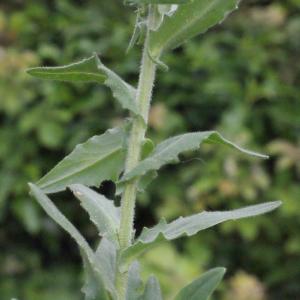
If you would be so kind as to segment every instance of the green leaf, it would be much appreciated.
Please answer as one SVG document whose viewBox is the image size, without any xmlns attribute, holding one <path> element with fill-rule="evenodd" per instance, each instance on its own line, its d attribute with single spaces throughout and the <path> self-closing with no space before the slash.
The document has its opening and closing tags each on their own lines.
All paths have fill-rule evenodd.
<svg viewBox="0 0 300 300">
<path fill-rule="evenodd" d="M 113 299 L 117 299 L 117 292 L 115 287 L 115 283 L 117 267 L 117 250 L 116 245 L 107 239 L 108 238 L 103 237 L 97 249 L 95 254 L 94 267 L 101 275 L 106 288 L 109 290 L 113 298 Z"/>
<path fill-rule="evenodd" d="M 114 98 L 118 100 L 119 102 L 123 107 L 123 108 L 128 109 L 134 113 L 134 114 L 139 115 L 139 111 L 138 106 L 135 99 L 136 97 L 136 89 L 121 79 L 119 76 L 109 69 L 103 64 L 98 56 L 96 56 L 97 58 L 97 64 L 98 68 L 100 71 L 105 73 L 107 77 L 104 83 L 104 84 L 110 88 L 113 94 Z"/>
<path fill-rule="evenodd" d="M 101 269 L 100 269 L 98 264 L 95 263 L 95 254 L 88 244 L 84 238 L 71 222 L 62 214 L 48 197 L 35 184 L 29 183 L 30 190 L 32 194 L 47 214 L 71 236 L 75 240 L 78 245 L 81 252 L 83 258 L 84 266 L 89 274 L 86 276 L 90 277 L 86 280 L 90 281 L 84 285 L 86 290 L 87 284 L 91 290 L 85 292 L 90 296 L 95 295 L 96 291 L 91 287 L 95 284 L 99 285 L 100 300 L 107 300 L 107 296 L 105 290 L 105 288 L 109 290 L 109 286 L 106 286 L 102 276 L 105 272 Z M 94 265 L 98 267 L 97 269 L 93 269 Z M 92 269 L 95 271 L 91 274 Z"/>
<path fill-rule="evenodd" d="M 77 145 L 73 151 L 54 167 L 51 171 L 38 181 L 38 186 L 46 193 L 52 193 L 64 190 L 68 185 L 79 183 L 89 186 L 96 186 L 105 180 L 111 180 L 116 181 L 122 170 L 123 170 L 125 157 L 125 149 L 124 147 L 127 134 L 123 128 L 115 128 L 107 131 L 101 135 L 93 137 L 83 144 Z"/>
<path fill-rule="evenodd" d="M 123 266 L 129 263 L 146 250 L 151 248 L 162 242 L 175 239 L 184 236 L 192 236 L 200 231 L 229 220 L 235 220 L 267 213 L 275 209 L 281 205 L 281 201 L 274 201 L 233 210 L 229 211 L 206 212 L 206 211 L 187 217 L 181 217 L 168 224 L 164 219 L 162 221 L 152 228 L 144 228 L 141 234 L 133 245 L 124 250 L 121 255 L 122 266 Z"/>
<path fill-rule="evenodd" d="M 136 261 L 134 261 L 129 268 L 128 273 L 128 277 L 126 293 L 126 300 L 140 300 L 140 297 L 143 284 L 140 277 L 140 267 L 138 262 Z"/>
<path fill-rule="evenodd" d="M 151 33 L 149 44 L 149 51 L 152 57 L 159 57 L 162 52 L 168 49 L 172 49 L 179 46 L 188 39 L 205 32 L 211 27 L 222 22 L 230 12 L 237 8 L 239 0 L 194 0 L 189 4 L 181 5 L 171 17 L 165 19 L 163 23 L 158 30 Z"/>
<path fill-rule="evenodd" d="M 48 215 L 59 225 L 67 232 L 71 235 L 72 238 L 76 241 L 80 248 L 88 258 L 91 263 L 94 258 L 94 254 L 92 250 L 86 241 L 83 237 L 75 227 L 57 208 L 49 198 L 45 195 L 41 189 L 35 185 L 31 183 L 29 183 L 30 190 L 32 194 Z"/>
<path fill-rule="evenodd" d="M 127 1 L 136 4 L 185 4 L 193 2 L 193 0 L 131 0 Z"/>
<path fill-rule="evenodd" d="M 121 178 L 120 183 L 129 180 L 135 177 L 144 175 L 148 172 L 157 170 L 164 165 L 170 163 L 179 161 L 178 156 L 180 153 L 191 150 L 196 150 L 202 143 L 221 144 L 234 148 L 245 154 L 262 158 L 267 158 L 267 156 L 250 151 L 242 148 L 231 142 L 227 140 L 218 133 L 214 131 L 206 131 L 200 132 L 188 133 L 170 138 L 157 145 L 157 146 L 150 156 L 140 162 L 134 169 L 127 173 Z"/>
<path fill-rule="evenodd" d="M 105 289 L 103 284 L 102 279 L 99 275 L 93 268 L 93 267 L 86 256 L 82 251 L 81 253 L 82 258 L 83 262 L 84 272 L 85 277 L 84 280 L 84 285 L 81 290 L 84 294 L 85 296 L 85 300 L 107 300 L 107 296 L 105 292 Z"/>
<path fill-rule="evenodd" d="M 74 184 L 69 187 L 77 198 L 79 199 L 82 207 L 87 211 L 90 216 L 91 221 L 95 224 L 98 230 L 100 235 L 105 237 L 109 240 L 114 242 L 118 246 L 118 239 L 117 232 L 119 227 L 120 221 L 120 209 L 115 206 L 112 200 L 109 200 L 104 196 L 83 185 L 79 184 Z"/>
<path fill-rule="evenodd" d="M 218 267 L 220 268 L 215 268 L 210 270 L 202 275 L 201 277 L 197 279 L 187 286 L 181 290 L 177 296 L 176 296 L 175 300 L 187 300 L 185 299 L 194 300 L 207 300 L 211 295 L 224 276 L 226 270 L 227 269 L 223 268 Z"/>
<path fill-rule="evenodd" d="M 150 276 L 146 284 L 143 296 L 139 299 L 142 300 L 160 300 L 164 299 L 162 297 L 160 286 L 158 281 L 155 276 Z M 188 299 L 187 297 L 186 299 Z"/>
<path fill-rule="evenodd" d="M 59 67 L 41 67 L 31 68 L 27 70 L 27 73 L 35 77 L 42 79 L 56 80 L 63 81 L 74 81 L 79 82 L 77 81 L 89 82 L 94 81 L 102 84 L 107 79 L 105 73 L 99 71 L 97 67 L 96 60 L 96 54 L 90 57 L 82 60 L 78 62 L 63 66 Z"/>
</svg>

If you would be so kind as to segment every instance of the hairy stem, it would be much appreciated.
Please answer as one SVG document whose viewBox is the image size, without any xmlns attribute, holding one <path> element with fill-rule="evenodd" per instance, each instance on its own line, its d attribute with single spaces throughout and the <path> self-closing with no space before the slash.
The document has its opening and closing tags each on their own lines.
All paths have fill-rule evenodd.
<svg viewBox="0 0 300 300">
<path fill-rule="evenodd" d="M 139 110 L 143 118 L 136 117 L 133 122 L 129 140 L 128 147 L 125 169 L 125 173 L 126 173 L 133 169 L 138 163 L 140 159 L 142 146 L 147 128 L 147 123 L 155 75 L 156 66 L 150 58 L 148 54 L 149 28 L 149 23 L 153 21 L 153 8 L 150 6 L 147 25 L 147 33 L 144 45 L 143 53 L 138 86 L 136 98 L 136 102 L 139 107 Z M 135 179 L 125 184 L 124 190 L 121 201 L 121 219 L 119 233 L 120 247 L 120 251 L 131 245 L 134 231 L 133 224 L 134 226 L 134 215 L 138 181 Z M 123 273 L 119 273 L 117 277 L 117 286 L 118 288 L 119 300 L 125 300 L 126 294 L 127 272 Z"/>
</svg>

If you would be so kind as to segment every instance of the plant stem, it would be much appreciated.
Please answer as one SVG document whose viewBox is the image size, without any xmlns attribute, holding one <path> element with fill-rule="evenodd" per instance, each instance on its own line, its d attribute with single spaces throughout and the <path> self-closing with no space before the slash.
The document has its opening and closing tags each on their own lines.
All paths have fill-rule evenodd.
<svg viewBox="0 0 300 300">
<path fill-rule="evenodd" d="M 150 58 L 148 54 L 149 28 L 149 23 L 153 21 L 153 8 L 150 6 L 147 24 L 147 32 L 144 44 L 139 80 L 136 98 L 136 102 L 139 107 L 139 111 L 143 118 L 136 117 L 133 122 L 130 134 L 125 169 L 125 173 L 126 173 L 133 169 L 138 163 L 140 159 L 142 146 L 147 128 L 147 123 L 155 75 L 156 65 Z M 120 251 L 131 245 L 133 237 L 134 214 L 137 190 L 138 178 L 125 184 L 124 190 L 121 201 L 121 217 L 119 233 L 120 247 Z M 124 274 L 118 273 L 117 281 L 119 300 L 125 300 L 126 294 L 127 272 L 123 273 Z"/>
</svg>

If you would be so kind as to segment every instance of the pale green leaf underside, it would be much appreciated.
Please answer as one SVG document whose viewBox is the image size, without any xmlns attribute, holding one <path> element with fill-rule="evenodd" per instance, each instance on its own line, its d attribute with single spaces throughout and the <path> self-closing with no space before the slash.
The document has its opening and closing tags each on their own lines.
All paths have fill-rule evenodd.
<svg viewBox="0 0 300 300">
<path fill-rule="evenodd" d="M 106 79 L 105 73 L 99 71 L 97 67 L 95 55 L 82 60 L 78 62 L 63 66 L 57 67 L 39 67 L 28 69 L 26 72 L 33 76 L 42 79 L 54 80 L 65 81 L 80 81 L 87 82 L 94 81 L 102 84 Z"/>
<path fill-rule="evenodd" d="M 215 289 L 222 279 L 224 275 L 226 270 L 223 268 L 218 267 L 220 268 L 216 268 L 212 269 L 205 273 L 200 277 L 184 288 L 182 289 L 176 297 L 175 300 L 207 300 L 212 294 Z"/>
<path fill-rule="evenodd" d="M 73 151 L 60 162 L 48 173 L 44 177 L 38 181 L 37 185 L 46 193 L 52 193 L 64 190 L 69 185 L 78 183 L 90 186 L 96 186 L 105 180 L 116 180 L 123 169 L 125 157 L 125 151 L 124 147 L 126 136 L 126 131 L 122 128 L 115 128 L 107 131 L 101 135 L 93 137 L 83 144 L 77 145 Z"/>
<path fill-rule="evenodd" d="M 134 261 L 130 266 L 128 272 L 128 278 L 126 292 L 126 300 L 140 300 L 140 296 L 143 284 L 140 275 L 140 267 L 138 262 Z"/>
<path fill-rule="evenodd" d="M 125 181 L 130 180 L 135 177 L 144 175 L 150 171 L 155 171 L 159 169 L 164 165 L 169 163 L 178 162 L 178 155 L 183 152 L 191 150 L 195 150 L 199 148 L 202 143 L 221 144 L 226 145 L 248 155 L 254 156 L 262 158 L 267 158 L 267 156 L 251 151 L 244 149 L 233 143 L 227 140 L 218 133 L 214 131 L 206 131 L 200 132 L 188 133 L 170 138 L 157 145 L 152 154 L 145 159 L 140 162 L 135 168 L 126 174 L 122 177 L 121 182 Z"/>
<path fill-rule="evenodd" d="M 103 64 L 98 56 L 96 56 L 97 66 L 100 72 L 103 72 L 107 77 L 105 81 L 104 82 L 105 85 L 110 88 L 113 94 L 114 98 L 118 100 L 119 102 L 123 107 L 123 108 L 128 109 L 138 116 L 139 113 L 138 106 L 136 102 L 136 89 L 124 81 L 115 73 L 111 70 L 109 69 Z"/>
<path fill-rule="evenodd" d="M 67 232 L 69 233 L 72 238 L 76 241 L 80 248 L 91 262 L 93 261 L 94 255 L 93 251 L 80 233 L 75 227 L 57 208 L 53 203 L 43 192 L 40 188 L 33 184 L 29 183 L 30 190 L 32 194 L 37 201 L 42 207 L 47 214 L 59 225 Z"/>
<path fill-rule="evenodd" d="M 211 27 L 223 21 L 230 12 L 237 8 L 239 0 L 195 0 L 188 4 L 180 6 L 174 14 L 170 18 L 166 17 L 163 23 L 157 31 L 150 33 L 149 51 L 153 57 L 158 57 L 164 50 L 176 48 L 188 39 L 205 32 Z"/>
<path fill-rule="evenodd" d="M 145 289 L 143 294 L 140 298 L 140 300 L 163 300 L 160 287 L 158 280 L 154 276 L 150 276 L 146 284 Z"/>
<path fill-rule="evenodd" d="M 184 236 L 191 236 L 203 230 L 228 220 L 235 220 L 243 218 L 255 216 L 269 212 L 281 205 L 281 201 L 274 201 L 233 210 L 229 211 L 206 212 L 206 211 L 187 217 L 181 217 L 168 224 L 163 220 L 152 228 L 144 228 L 141 234 L 134 244 L 123 251 L 122 256 L 122 261 L 125 265 L 134 259 L 146 250 L 166 240 L 172 240 Z"/>
<path fill-rule="evenodd" d="M 91 221 L 95 224 L 98 230 L 100 236 L 104 236 L 104 237 L 118 245 L 118 241 L 117 232 L 119 227 L 120 221 L 120 209 L 115 206 L 112 200 L 109 200 L 104 196 L 83 185 L 79 184 L 74 184 L 69 187 L 77 198 L 79 199 L 82 207 L 87 211 L 90 216 Z"/>
<path fill-rule="evenodd" d="M 105 237 L 103 237 L 96 251 L 95 256 L 94 268 L 101 274 L 106 287 L 110 292 L 113 297 L 113 299 L 117 299 L 117 293 L 115 285 L 116 274 L 117 268 L 117 250 L 116 245 Z"/>
<path fill-rule="evenodd" d="M 84 238 L 71 222 L 61 213 L 53 203 L 41 189 L 35 185 L 30 183 L 29 185 L 31 193 L 49 216 L 68 233 L 75 240 L 79 247 L 83 258 L 86 269 L 88 282 L 86 282 L 84 291 L 87 296 L 85 297 L 93 297 L 98 292 L 99 300 L 108 300 L 105 289 L 109 291 L 113 296 L 115 293 L 115 289 L 103 275 L 106 270 L 104 264 L 99 264 L 97 257 L 99 254 L 96 253 L 96 255 Z M 95 284 L 98 284 L 99 289 L 96 292 L 95 288 Z"/>
</svg>

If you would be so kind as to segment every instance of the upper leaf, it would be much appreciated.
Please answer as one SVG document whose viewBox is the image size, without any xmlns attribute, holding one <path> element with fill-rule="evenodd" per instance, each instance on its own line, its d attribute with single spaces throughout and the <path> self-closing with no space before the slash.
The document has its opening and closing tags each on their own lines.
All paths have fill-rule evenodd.
<svg viewBox="0 0 300 300">
<path fill-rule="evenodd" d="M 187 300 L 185 299 L 194 300 L 207 300 L 211 295 L 224 276 L 226 270 L 223 268 L 214 268 L 205 273 L 200 277 L 184 288 L 182 289 L 176 297 L 175 300 Z"/>
<path fill-rule="evenodd" d="M 48 173 L 41 179 L 37 183 L 42 190 L 47 193 L 53 193 L 63 190 L 69 185 L 79 183 L 91 186 L 99 185 L 103 180 L 116 180 L 123 169 L 125 157 L 125 150 L 124 146 L 127 135 L 124 128 L 116 128 L 106 131 L 104 134 L 90 138 L 87 142 L 76 146 L 74 150 L 60 162 Z"/>
<path fill-rule="evenodd" d="M 134 244 L 123 251 L 122 256 L 122 263 L 127 264 L 143 252 L 148 249 L 155 246 L 163 241 L 176 239 L 184 235 L 191 236 L 203 230 L 228 220 L 234 220 L 259 215 L 273 210 L 282 204 L 279 200 L 278 201 L 270 202 L 246 207 L 230 211 L 205 212 L 206 211 L 187 217 L 181 217 L 168 224 L 163 220 L 151 229 L 144 228 L 141 234 Z"/>
<path fill-rule="evenodd" d="M 157 145 L 157 146 L 150 156 L 143 160 L 132 170 L 124 175 L 120 182 L 126 181 L 138 176 L 141 176 L 152 170 L 157 170 L 164 165 L 169 163 L 178 161 L 178 155 L 183 152 L 190 150 L 194 150 L 198 148 L 202 143 L 223 144 L 236 149 L 246 154 L 263 158 L 267 158 L 267 156 L 260 154 L 244 149 L 229 141 L 224 138 L 218 133 L 214 131 L 206 131 L 200 132 L 188 133 L 170 138 Z"/>
<path fill-rule="evenodd" d="M 113 94 L 113 95 L 120 103 L 125 109 L 128 109 L 137 115 L 139 114 L 138 106 L 135 99 L 136 97 L 136 89 L 134 88 L 123 80 L 115 73 L 111 70 L 109 69 L 103 64 L 98 56 L 96 56 L 97 66 L 100 71 L 104 73 L 107 77 L 105 81 L 104 80 L 104 84 L 110 88 Z"/>
<path fill-rule="evenodd" d="M 95 62 L 96 56 L 94 55 L 78 62 L 63 66 L 57 67 L 41 67 L 31 68 L 26 71 L 30 74 L 35 77 L 43 79 L 55 80 L 66 81 L 82 81 L 84 82 L 95 81 L 99 83 L 104 83 L 106 76 L 104 72 L 100 72 L 97 67 L 96 60 Z"/>
<path fill-rule="evenodd" d="M 115 73 L 104 65 L 100 60 L 96 53 L 92 56 L 75 63 L 59 67 L 39 67 L 28 69 L 26 72 L 35 77 L 42 79 L 65 81 L 73 81 L 77 82 L 80 81 L 84 82 L 95 81 L 99 83 L 104 84 L 111 89 L 112 92 L 115 99 L 119 101 L 123 108 L 128 109 L 137 115 L 139 114 L 138 107 L 135 100 L 136 90 L 130 85 L 124 81 Z"/>
<path fill-rule="evenodd" d="M 173 16 L 165 18 L 164 22 L 157 31 L 151 33 L 150 37 L 149 48 L 152 57 L 158 57 L 164 50 L 176 48 L 188 39 L 205 32 L 211 27 L 222 22 L 230 12 L 237 8 L 239 0 L 194 0 L 189 4 L 183 5 L 179 7 Z"/>
<path fill-rule="evenodd" d="M 95 224 L 98 229 L 100 235 L 105 237 L 109 240 L 114 242 L 118 246 L 118 241 L 117 232 L 119 227 L 120 221 L 120 209 L 115 206 L 112 200 L 109 200 L 104 196 L 83 185 L 79 184 L 74 184 L 69 187 L 77 198 L 79 199 L 82 206 L 88 213 L 90 215 L 91 221 Z"/>
</svg>

